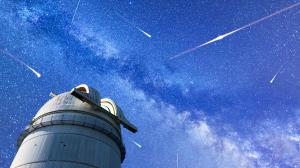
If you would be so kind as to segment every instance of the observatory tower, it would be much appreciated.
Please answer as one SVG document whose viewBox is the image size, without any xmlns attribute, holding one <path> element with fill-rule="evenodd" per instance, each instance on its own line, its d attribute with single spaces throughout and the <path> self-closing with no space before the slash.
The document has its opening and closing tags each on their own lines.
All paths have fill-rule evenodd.
<svg viewBox="0 0 300 168">
<path fill-rule="evenodd" d="M 121 124 L 130 131 L 135 133 L 138 129 L 126 119 L 121 109 L 110 99 L 100 99 L 98 91 L 84 84 L 75 88 L 71 91 L 56 95 L 52 94 L 52 98 L 41 108 L 31 122 L 25 129 L 18 140 L 18 151 L 10 168 L 120 168 L 126 152 L 122 140 L 121 130 L 120 126 Z"/>
</svg>

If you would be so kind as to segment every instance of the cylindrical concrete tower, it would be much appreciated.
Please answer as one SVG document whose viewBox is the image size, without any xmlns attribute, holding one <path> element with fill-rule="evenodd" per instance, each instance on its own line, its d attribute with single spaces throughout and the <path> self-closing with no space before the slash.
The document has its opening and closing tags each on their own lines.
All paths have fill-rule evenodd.
<svg viewBox="0 0 300 168">
<path fill-rule="evenodd" d="M 18 141 L 18 151 L 10 168 L 120 168 L 121 164 L 125 157 L 125 148 L 122 141 L 120 123 L 126 128 L 133 132 L 137 131 L 136 127 L 129 122 L 124 116 L 120 108 L 110 99 L 100 99 L 99 93 L 94 89 L 84 84 L 73 89 L 72 91 L 53 96 L 38 112 L 29 125 L 20 137 Z"/>
</svg>

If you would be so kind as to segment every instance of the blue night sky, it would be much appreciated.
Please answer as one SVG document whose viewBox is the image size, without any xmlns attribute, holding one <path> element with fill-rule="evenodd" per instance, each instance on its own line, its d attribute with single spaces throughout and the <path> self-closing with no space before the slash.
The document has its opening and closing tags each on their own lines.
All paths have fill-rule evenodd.
<svg viewBox="0 0 300 168">
<path fill-rule="evenodd" d="M 220 35 L 231 31 L 298 2 L 294 0 L 254 0 L 248 1 L 226 0 L 157 1 L 127 0 L 120 1 L 114 0 L 81 0 L 72 24 L 72 19 L 78 0 L 55 0 L 51 1 L 39 0 L 0 0 L 0 90 L 1 94 L 0 119 L 0 168 L 9 167 L 16 152 L 16 140 L 22 131 L 39 109 L 49 98 L 49 92 L 60 93 L 70 90 L 81 83 L 85 83 L 99 90 L 102 97 L 109 97 L 116 101 L 123 110 L 128 119 L 137 125 L 140 131 L 134 135 L 123 128 L 124 141 L 127 151 L 126 159 L 122 165 L 123 168 L 176 168 L 176 159 L 178 154 L 179 168 L 250 168 L 254 167 L 269 168 L 300 168 L 300 10 L 299 6 L 235 33 L 221 40 L 172 60 L 168 59 L 185 50 L 206 42 Z M 37 70 L 42 75 L 39 79 L 25 66 L 5 54 L 9 53 Z M 138 29 L 148 32 L 152 37 L 148 37 Z M 135 145 L 133 140 L 141 144 L 142 149 Z M 278 73 L 272 84 L 270 81 L 277 72 Z"/>
</svg>

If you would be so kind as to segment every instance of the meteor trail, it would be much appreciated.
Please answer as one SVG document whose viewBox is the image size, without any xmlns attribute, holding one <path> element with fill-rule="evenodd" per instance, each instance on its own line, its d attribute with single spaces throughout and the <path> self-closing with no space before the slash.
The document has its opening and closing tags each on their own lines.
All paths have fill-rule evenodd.
<svg viewBox="0 0 300 168">
<path fill-rule="evenodd" d="M 152 37 L 152 36 L 138 27 L 135 28 L 137 29 L 145 35 L 150 38 Z"/>
<path fill-rule="evenodd" d="M 281 72 L 282 68 L 282 66 L 279 70 L 273 77 L 269 82 L 271 83 L 269 84 L 272 84 L 280 72 Z"/>
<path fill-rule="evenodd" d="M 124 17 L 120 14 L 118 12 L 114 11 L 114 12 L 117 16 L 123 20 L 123 22 L 124 22 L 132 27 L 136 29 L 140 32 L 142 33 L 149 38 L 153 37 L 148 33 L 139 27 L 135 25 L 129 21 Z"/>
<path fill-rule="evenodd" d="M 276 73 L 270 81 L 271 85 L 277 76 L 278 74 L 278 73 Z"/>
<path fill-rule="evenodd" d="M 71 24 L 72 25 L 76 14 L 81 0 L 78 0 L 77 5 L 75 9 L 74 13 L 72 17 Z"/>
<path fill-rule="evenodd" d="M 275 12 L 269 15 L 257 20 L 250 23 L 232 31 L 228 33 L 221 35 L 205 43 L 201 44 L 197 46 L 186 50 L 173 56 L 169 58 L 171 60 L 184 55 L 198 49 L 203 47 L 207 45 L 223 39 L 228 36 L 232 35 L 233 34 L 249 27 L 256 24 L 266 20 L 274 16 L 281 14 L 281 13 L 296 7 L 300 5 L 300 2 L 299 2 L 292 5 Z"/>
<path fill-rule="evenodd" d="M 39 79 L 41 76 L 41 74 L 31 67 L 24 62 L 19 59 L 10 53 L 4 50 L 0 49 L 1 52 L 6 55 L 13 59 L 17 62 L 23 65 L 33 72 Z"/>
<path fill-rule="evenodd" d="M 178 154 L 177 152 L 176 158 L 177 168 L 179 167 L 179 161 Z"/>
<path fill-rule="evenodd" d="M 142 148 L 142 145 L 141 145 L 135 141 L 133 139 L 132 141 L 133 143 L 140 148 Z"/>
</svg>

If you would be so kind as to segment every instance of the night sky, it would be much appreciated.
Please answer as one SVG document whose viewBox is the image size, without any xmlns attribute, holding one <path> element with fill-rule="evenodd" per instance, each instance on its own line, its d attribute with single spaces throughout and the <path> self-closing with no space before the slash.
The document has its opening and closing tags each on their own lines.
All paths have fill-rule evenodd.
<svg viewBox="0 0 300 168">
<path fill-rule="evenodd" d="M 300 166 L 300 6 L 294 8 L 231 35 L 221 40 L 174 59 L 168 59 L 181 52 L 206 42 L 220 35 L 224 34 L 298 2 L 294 0 L 253 0 L 249 1 L 223 0 L 156 1 L 128 0 L 119 1 L 115 0 L 81 0 L 75 15 L 77 0 L 46 1 L 42 0 L 0 0 L 0 91 L 1 95 L 0 118 L 0 168 L 9 167 L 16 152 L 16 140 L 25 127 L 31 120 L 41 106 L 49 99 L 49 92 L 60 93 L 65 92 L 80 84 L 85 83 L 99 90 L 102 97 L 110 97 L 122 108 L 127 118 L 140 129 L 135 135 L 123 128 L 124 142 L 128 153 L 121 168 L 177 168 L 176 161 L 178 155 L 179 168 L 250 168 L 254 167 L 269 168 L 296 168 Z M 11 54 L 43 75 L 39 78 L 27 68 L 6 54 Z M 141 144 L 142 148 L 134 145 L 133 140 Z M 269 81 L 278 73 L 273 82 Z"/>
</svg>

